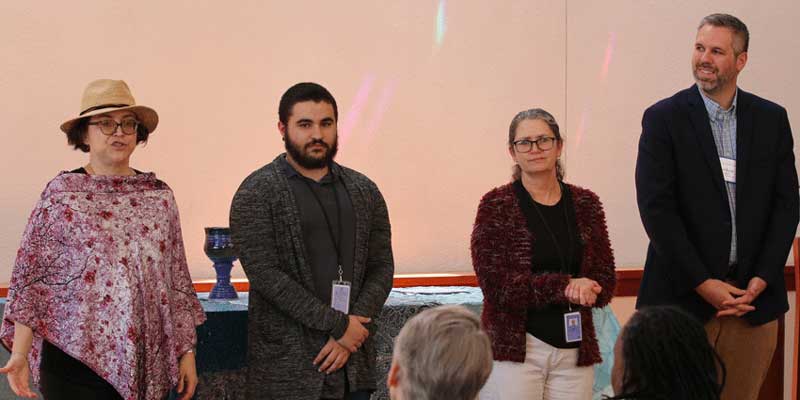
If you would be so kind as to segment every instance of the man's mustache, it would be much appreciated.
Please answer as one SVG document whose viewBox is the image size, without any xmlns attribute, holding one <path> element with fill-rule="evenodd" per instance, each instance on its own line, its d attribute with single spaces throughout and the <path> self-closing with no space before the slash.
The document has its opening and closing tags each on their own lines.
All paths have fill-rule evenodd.
<svg viewBox="0 0 800 400">
<path fill-rule="evenodd" d="M 316 145 L 318 144 L 328 149 L 331 147 L 321 139 L 312 139 L 312 140 L 310 143 L 306 144 L 305 148 L 308 148 L 314 145 Z"/>
</svg>

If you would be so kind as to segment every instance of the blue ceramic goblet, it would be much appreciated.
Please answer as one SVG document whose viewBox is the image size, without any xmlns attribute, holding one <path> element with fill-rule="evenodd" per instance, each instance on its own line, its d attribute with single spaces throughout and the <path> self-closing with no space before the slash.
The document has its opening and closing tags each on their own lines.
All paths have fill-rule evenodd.
<svg viewBox="0 0 800 400">
<path fill-rule="evenodd" d="M 217 281 L 209 295 L 209 299 L 222 300 L 239 298 L 236 292 L 230 281 L 232 265 L 237 258 L 234 251 L 231 239 L 230 229 L 226 227 L 205 227 L 206 239 L 204 249 L 205 253 L 214 263 L 214 267 L 216 271 Z"/>
</svg>

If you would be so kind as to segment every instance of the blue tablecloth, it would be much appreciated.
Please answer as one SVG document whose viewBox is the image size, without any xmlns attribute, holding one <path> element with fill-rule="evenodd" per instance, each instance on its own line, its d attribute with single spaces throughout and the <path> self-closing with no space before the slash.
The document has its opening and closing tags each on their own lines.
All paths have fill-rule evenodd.
<svg viewBox="0 0 800 400">
<path fill-rule="evenodd" d="M 198 328 L 197 364 L 200 380 L 196 397 L 203 399 L 216 399 L 220 398 L 235 399 L 243 398 L 242 388 L 245 381 L 244 377 L 246 365 L 246 334 L 248 293 L 239 293 L 239 299 L 230 301 L 210 301 L 206 292 L 198 295 L 207 316 L 207 322 Z M 379 317 L 375 321 L 378 327 L 375 337 L 377 356 L 378 375 L 380 379 L 378 391 L 373 395 L 373 399 L 388 399 L 388 393 L 385 382 L 391 362 L 392 346 L 393 342 L 406 320 L 426 308 L 444 304 L 461 304 L 480 314 L 483 298 L 479 289 L 472 287 L 418 287 L 412 288 L 394 289 L 390 294 Z"/>
<path fill-rule="evenodd" d="M 208 321 L 198 329 L 198 370 L 201 375 L 197 398 L 208 399 L 226 398 L 231 399 L 243 398 L 241 390 L 244 384 L 246 345 L 246 329 L 248 296 L 240 292 L 238 300 L 220 302 L 208 300 L 207 294 L 200 294 L 201 303 L 208 316 Z M 376 320 L 378 328 L 375 338 L 376 342 L 378 374 L 382 378 L 372 400 L 389 399 L 385 381 L 391 361 L 392 347 L 393 342 L 406 320 L 426 308 L 447 304 L 460 304 L 480 315 L 484 298 L 479 288 L 471 287 L 412 287 L 394 289 L 390 294 L 381 314 Z M 599 399 L 602 394 L 610 394 L 610 373 L 613 362 L 613 346 L 619 331 L 619 325 L 609 307 L 594 310 L 595 327 L 604 363 L 595 367 L 595 399 Z"/>
</svg>

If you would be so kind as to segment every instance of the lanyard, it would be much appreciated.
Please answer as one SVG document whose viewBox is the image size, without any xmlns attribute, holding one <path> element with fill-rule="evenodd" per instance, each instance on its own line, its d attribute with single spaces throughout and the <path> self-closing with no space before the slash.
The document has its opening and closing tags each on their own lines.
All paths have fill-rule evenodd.
<svg viewBox="0 0 800 400">
<path fill-rule="evenodd" d="M 334 175 L 332 186 L 337 213 L 338 231 L 338 241 L 336 235 L 334 235 L 333 228 L 328 214 L 323 204 L 318 195 L 306 178 L 300 179 L 304 182 L 315 199 L 319 207 L 323 214 L 329 236 L 334 247 L 337 259 L 339 282 L 343 282 L 343 273 L 340 247 L 342 235 L 342 227 L 341 208 L 338 197 L 338 193 L 336 187 L 336 179 Z"/>
<path fill-rule="evenodd" d="M 532 202 L 545 228 L 551 237 L 557 252 L 561 266 L 561 272 L 566 274 L 571 275 L 568 269 L 572 261 L 571 259 L 574 248 L 574 239 L 568 217 L 567 210 L 567 205 L 565 199 L 565 187 L 559 182 L 561 189 L 562 195 L 560 200 L 566 226 L 569 246 L 566 256 L 562 253 L 562 250 L 554 233 L 547 222 L 538 205 L 531 195 Z M 571 310 L 571 306 L 568 302 L 569 309 Z"/>
</svg>

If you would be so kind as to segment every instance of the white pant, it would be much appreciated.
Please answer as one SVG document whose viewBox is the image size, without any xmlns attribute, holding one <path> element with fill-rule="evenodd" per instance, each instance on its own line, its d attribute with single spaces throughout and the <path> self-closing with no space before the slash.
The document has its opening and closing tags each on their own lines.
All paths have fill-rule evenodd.
<svg viewBox="0 0 800 400">
<path fill-rule="evenodd" d="M 526 356 L 523 363 L 507 361 L 495 361 L 491 375 L 478 396 L 480 400 L 590 400 L 592 396 L 594 371 L 593 366 L 577 367 L 578 349 L 558 349 L 536 338 L 530 334 L 526 334 Z"/>
</svg>

